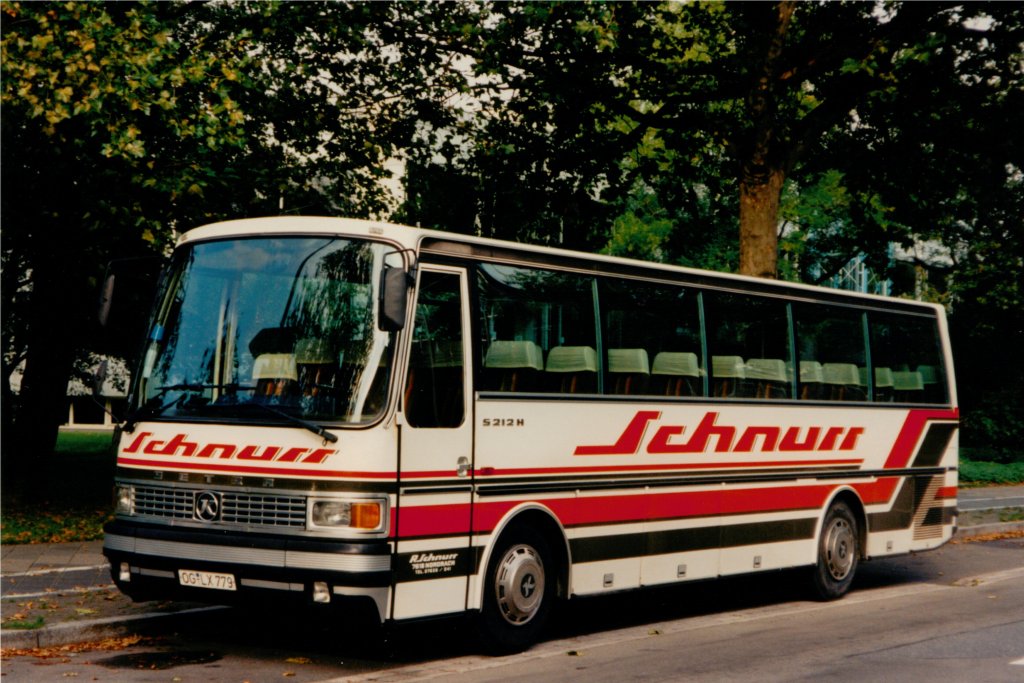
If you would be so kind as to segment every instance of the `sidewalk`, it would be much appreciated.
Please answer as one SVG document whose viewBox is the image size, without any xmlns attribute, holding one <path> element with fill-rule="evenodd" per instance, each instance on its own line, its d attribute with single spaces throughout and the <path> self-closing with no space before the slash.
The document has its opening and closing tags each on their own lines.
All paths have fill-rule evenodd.
<svg viewBox="0 0 1024 683">
<path fill-rule="evenodd" d="M 0 632 L 0 647 L 7 649 L 24 649 L 55 646 L 131 635 L 147 625 L 168 626 L 163 622 L 175 617 L 185 617 L 199 612 L 225 609 L 184 603 L 145 602 L 136 604 L 117 590 L 111 580 L 107 563 L 102 554 L 102 540 L 81 543 L 10 545 L 0 546 L 0 594 L 3 628 Z M 1024 486 L 961 490 L 960 495 L 960 527 L 955 538 L 961 539 L 996 534 L 1024 531 L 1021 509 L 1024 505 Z"/>
<path fill-rule="evenodd" d="M 104 576 L 108 574 L 106 560 L 102 554 L 102 540 L 90 541 L 91 542 L 18 545 L 0 545 L 0 569 L 5 577 L 3 591 L 5 595 L 9 590 L 9 580 L 23 581 L 21 575 L 33 575 L 44 576 L 48 573 L 57 573 L 72 570 L 77 571 L 87 568 L 102 568 Z M 14 574 L 18 579 L 9 579 Z"/>
<path fill-rule="evenodd" d="M 109 566 L 102 552 L 102 540 L 76 543 L 0 545 L 0 598 L 3 627 L 0 631 L 0 647 L 7 649 L 41 648 L 127 636 L 148 624 L 158 623 L 171 617 L 193 613 L 197 610 L 223 609 L 216 607 L 199 607 L 191 603 L 133 602 L 118 591 L 111 580 Z"/>
</svg>

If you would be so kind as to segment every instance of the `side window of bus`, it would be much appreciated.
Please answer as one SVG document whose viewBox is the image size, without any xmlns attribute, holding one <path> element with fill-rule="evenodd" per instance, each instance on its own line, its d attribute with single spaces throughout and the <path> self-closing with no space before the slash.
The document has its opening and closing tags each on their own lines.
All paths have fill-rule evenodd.
<svg viewBox="0 0 1024 683">
<path fill-rule="evenodd" d="M 698 293 L 678 286 L 605 278 L 599 281 L 599 298 L 602 315 L 602 335 L 605 352 L 606 379 L 604 383 L 604 394 L 679 396 L 703 396 L 704 361 L 701 347 Z"/>
<path fill-rule="evenodd" d="M 712 396 L 723 398 L 748 398 L 779 399 L 792 398 L 792 351 L 790 342 L 788 305 L 785 301 L 763 297 L 707 291 L 704 295 L 705 326 L 710 364 L 710 387 Z"/>
<path fill-rule="evenodd" d="M 874 369 L 874 400 L 882 402 L 945 403 L 947 399 L 945 371 L 939 355 L 939 338 L 937 324 L 934 318 L 903 316 L 872 312 L 868 314 L 872 360 Z"/>
<path fill-rule="evenodd" d="M 482 339 L 481 344 L 482 371 L 477 388 L 482 391 L 586 393 L 596 392 L 598 367 L 594 305 L 594 278 L 569 273 L 482 263 L 477 271 Z"/>
<path fill-rule="evenodd" d="M 799 384 L 800 398 L 808 400 L 863 401 L 868 399 L 868 386 L 866 378 L 866 358 L 864 324 L 864 312 L 854 309 L 820 306 L 812 304 L 794 304 L 794 311 L 796 338 L 799 354 Z"/>
<path fill-rule="evenodd" d="M 420 277 L 409 366 L 403 398 L 406 416 L 410 426 L 422 428 L 453 428 L 462 424 L 464 417 L 463 332 L 460 281 L 458 275 L 423 271 Z"/>
</svg>

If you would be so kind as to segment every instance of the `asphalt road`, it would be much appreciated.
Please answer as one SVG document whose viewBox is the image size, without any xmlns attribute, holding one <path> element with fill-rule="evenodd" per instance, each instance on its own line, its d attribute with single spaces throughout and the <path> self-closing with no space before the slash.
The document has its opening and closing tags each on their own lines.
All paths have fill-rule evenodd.
<svg viewBox="0 0 1024 683">
<path fill-rule="evenodd" d="M 17 681 L 252 681 L 440 681 L 451 682 L 585 680 L 589 683 L 638 680 L 885 681 L 1024 681 L 1024 538 L 976 543 L 956 543 L 932 552 L 865 563 L 852 593 L 838 602 L 822 603 L 805 599 L 803 576 L 794 571 L 576 601 L 567 607 L 544 640 L 526 653 L 498 659 L 479 655 L 471 626 L 462 621 L 432 622 L 384 632 L 347 622 L 344 616 L 302 613 L 257 607 L 250 611 L 228 610 L 186 618 L 127 649 L 58 654 L 54 659 L 18 657 L 3 662 L 3 675 Z"/>
<path fill-rule="evenodd" d="M 958 506 L 961 511 L 992 509 L 1015 507 L 1024 507 L 1024 491 L 1019 487 L 994 487 L 990 488 L 963 489 L 958 492 Z"/>
</svg>

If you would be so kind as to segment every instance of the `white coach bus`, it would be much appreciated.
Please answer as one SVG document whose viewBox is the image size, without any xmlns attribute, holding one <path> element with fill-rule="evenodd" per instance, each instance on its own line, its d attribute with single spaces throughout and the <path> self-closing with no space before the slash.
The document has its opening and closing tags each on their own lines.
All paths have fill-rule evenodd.
<svg viewBox="0 0 1024 683">
<path fill-rule="evenodd" d="M 192 230 L 182 237 L 164 274 L 133 390 L 133 412 L 123 426 L 117 456 L 117 514 L 106 530 L 104 549 L 120 590 L 136 598 L 172 597 L 221 603 L 282 596 L 355 608 L 360 601 L 382 622 L 474 612 L 492 650 L 523 649 L 536 638 L 554 604 L 562 599 L 781 568 L 807 567 L 811 584 L 825 600 L 846 594 L 860 561 L 938 547 L 952 537 L 956 522 L 958 410 L 945 317 L 939 306 L 370 222 L 327 218 L 266 218 L 223 223 Z"/>
</svg>

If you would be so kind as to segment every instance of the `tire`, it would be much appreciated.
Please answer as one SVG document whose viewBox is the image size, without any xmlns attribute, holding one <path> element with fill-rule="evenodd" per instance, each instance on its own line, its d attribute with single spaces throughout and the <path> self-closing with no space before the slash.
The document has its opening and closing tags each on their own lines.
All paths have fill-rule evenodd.
<svg viewBox="0 0 1024 683">
<path fill-rule="evenodd" d="M 831 506 L 825 516 L 818 544 L 818 559 L 813 571 L 813 585 L 816 596 L 823 600 L 835 600 L 846 594 L 851 586 L 860 560 L 860 549 L 859 532 L 857 520 L 850 507 L 844 502 L 838 501 Z"/>
<path fill-rule="evenodd" d="M 518 527 L 504 533 L 497 544 L 487 567 L 484 601 L 480 617 L 480 638 L 484 649 L 493 654 L 507 654 L 522 651 L 535 642 L 548 620 L 555 598 L 556 578 L 550 552 L 543 536 L 530 528 Z"/>
</svg>

